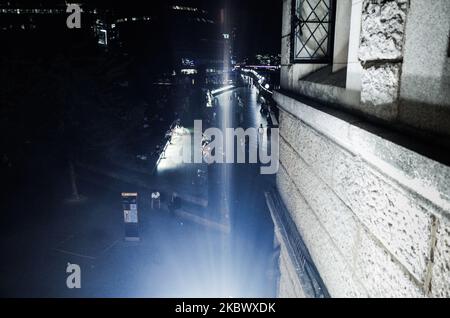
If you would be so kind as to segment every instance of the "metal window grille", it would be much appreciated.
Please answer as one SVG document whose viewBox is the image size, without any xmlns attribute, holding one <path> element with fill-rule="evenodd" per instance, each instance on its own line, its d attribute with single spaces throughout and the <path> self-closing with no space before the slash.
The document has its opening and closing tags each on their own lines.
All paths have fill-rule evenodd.
<svg viewBox="0 0 450 318">
<path fill-rule="evenodd" d="M 332 63 L 334 38 L 335 11 L 336 5 L 336 0 L 292 0 L 292 41 L 291 50 L 292 62 L 297 63 L 319 63 L 328 64 Z"/>
</svg>

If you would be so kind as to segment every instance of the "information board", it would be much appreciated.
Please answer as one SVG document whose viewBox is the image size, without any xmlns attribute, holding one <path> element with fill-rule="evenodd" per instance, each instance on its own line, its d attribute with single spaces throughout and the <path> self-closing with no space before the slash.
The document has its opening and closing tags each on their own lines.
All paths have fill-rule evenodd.
<svg viewBox="0 0 450 318">
<path fill-rule="evenodd" d="M 139 220 L 138 215 L 138 207 L 137 203 L 138 193 L 122 193 L 122 202 L 124 219 L 125 231 L 125 240 L 130 241 L 140 241 L 138 225 Z"/>
</svg>

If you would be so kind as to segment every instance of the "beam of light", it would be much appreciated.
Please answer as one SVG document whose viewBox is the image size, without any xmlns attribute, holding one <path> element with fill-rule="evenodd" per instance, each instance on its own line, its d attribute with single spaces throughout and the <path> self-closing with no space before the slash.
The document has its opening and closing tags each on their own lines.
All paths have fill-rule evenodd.
<svg viewBox="0 0 450 318">
<path fill-rule="evenodd" d="M 151 265 L 142 269 L 142 279 L 131 293 L 140 297 L 238 298 L 245 297 L 266 297 L 264 283 L 260 278 L 263 274 L 263 268 L 256 265 L 264 263 L 265 255 L 262 251 L 254 257 L 248 257 L 249 242 L 255 240 L 250 236 L 241 235 L 238 239 L 239 245 L 231 247 L 231 236 L 206 225 L 197 225 L 189 223 L 183 219 L 178 219 L 178 226 L 184 230 L 178 232 L 169 240 L 165 239 L 158 243 L 159 254 L 158 258 L 162 260 L 163 266 Z M 167 143 L 166 154 L 159 164 L 158 171 L 164 172 L 180 169 L 180 165 L 173 163 L 171 157 L 179 154 L 178 149 L 182 146 L 188 146 L 182 142 L 182 136 L 192 132 L 184 128 L 179 128 L 173 138 L 172 144 Z M 219 96 L 222 128 L 232 125 L 231 117 L 232 111 L 230 98 L 231 92 Z M 222 195 L 223 201 L 220 205 L 225 205 L 229 195 L 230 179 L 229 170 L 230 166 L 224 164 L 217 167 L 220 171 L 221 185 L 218 190 Z M 252 233 L 251 229 L 245 233 Z M 154 264 L 150 260 L 146 263 Z"/>
<path fill-rule="evenodd" d="M 254 297 L 265 297 L 263 284 L 260 280 L 262 269 L 254 265 L 266 257 L 263 253 L 255 255 L 255 258 L 249 258 L 245 240 L 242 241 L 238 250 L 233 253 L 236 257 L 223 257 L 223 238 L 220 233 L 204 227 L 191 227 L 186 224 L 182 225 L 180 220 L 179 228 L 186 228 L 169 240 L 158 241 L 158 256 L 161 260 L 162 264 L 156 264 L 152 261 L 146 262 L 151 265 L 139 269 L 142 277 L 132 290 L 123 292 L 140 297 L 165 297 L 188 298 L 231 298 Z"/>
<path fill-rule="evenodd" d="M 235 87 L 234 85 L 227 85 L 225 86 L 224 86 L 218 89 L 214 90 L 211 91 L 211 94 L 214 95 L 224 92 L 231 89 Z"/>
<path fill-rule="evenodd" d="M 222 232 L 204 225 L 183 224 L 184 220 L 178 220 L 179 226 L 184 228 L 168 240 L 163 240 L 159 247 L 164 265 L 148 270 L 151 277 L 146 278 L 144 269 L 140 288 L 136 292 L 145 297 L 190 297 L 194 298 L 213 297 L 229 298 L 236 297 L 267 297 L 266 281 L 263 279 L 267 254 L 263 249 L 259 249 L 249 255 L 253 248 L 252 244 L 257 236 L 255 224 L 249 224 L 247 230 L 239 233 Z M 224 41 L 223 48 L 223 61 L 222 82 L 225 86 L 217 91 L 210 92 L 212 95 L 219 94 L 217 108 L 217 128 L 225 132 L 227 128 L 234 128 L 233 115 L 237 101 L 229 98 L 235 91 L 227 91 L 233 88 L 230 84 L 229 72 L 231 68 L 230 57 L 230 41 Z M 217 169 L 218 186 L 213 189 L 218 192 L 218 202 L 209 202 L 208 213 L 213 214 L 218 223 L 231 225 L 230 219 L 235 213 L 229 209 L 231 194 L 232 165 L 226 164 L 216 164 L 210 169 Z M 159 160 L 158 172 L 180 169 L 180 165 L 172 162 L 171 157 L 179 154 L 177 139 L 173 139 L 173 145 L 168 144 L 163 159 Z M 228 34 L 227 10 L 221 9 L 222 34 Z M 225 133 L 224 147 L 234 147 L 234 140 L 228 140 Z M 252 89 L 252 98 L 256 99 L 256 89 Z M 156 286 L 157 294 L 153 295 L 150 291 Z M 238 213 L 247 214 L 246 210 Z"/>
</svg>

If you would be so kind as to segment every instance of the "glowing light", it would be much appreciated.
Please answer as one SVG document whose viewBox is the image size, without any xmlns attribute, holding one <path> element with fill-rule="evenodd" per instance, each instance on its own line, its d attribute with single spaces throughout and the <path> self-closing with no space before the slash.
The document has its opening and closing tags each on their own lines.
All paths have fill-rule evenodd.
<svg viewBox="0 0 450 318">
<path fill-rule="evenodd" d="M 99 44 L 106 45 L 108 45 L 107 30 L 106 30 L 103 29 L 99 31 L 103 33 L 103 37 L 100 37 L 99 40 Z"/>
<path fill-rule="evenodd" d="M 198 10 L 198 8 L 182 6 L 178 6 L 178 5 L 176 6 L 172 6 L 172 9 L 175 10 L 182 11 L 186 11 L 197 12 Z"/>
<path fill-rule="evenodd" d="M 229 85 L 225 86 L 221 88 L 211 91 L 211 94 L 214 95 L 215 95 L 228 90 L 234 88 L 234 85 Z"/>
<path fill-rule="evenodd" d="M 181 74 L 190 75 L 197 74 L 197 70 L 195 69 L 181 69 Z"/>
</svg>

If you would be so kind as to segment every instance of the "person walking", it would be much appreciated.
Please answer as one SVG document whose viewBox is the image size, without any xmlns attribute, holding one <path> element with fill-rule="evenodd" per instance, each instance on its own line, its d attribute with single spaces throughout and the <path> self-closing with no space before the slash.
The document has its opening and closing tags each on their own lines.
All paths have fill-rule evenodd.
<svg viewBox="0 0 450 318">
<path fill-rule="evenodd" d="M 259 129 L 258 127 L 258 132 L 259 142 L 261 146 L 262 146 L 264 134 L 265 132 L 265 130 L 262 124 L 261 123 Z"/>
<path fill-rule="evenodd" d="M 157 206 L 159 210 L 161 207 L 161 202 L 160 198 L 161 196 L 159 192 L 157 191 L 153 191 L 151 195 L 151 207 L 153 210 Z"/>
</svg>

